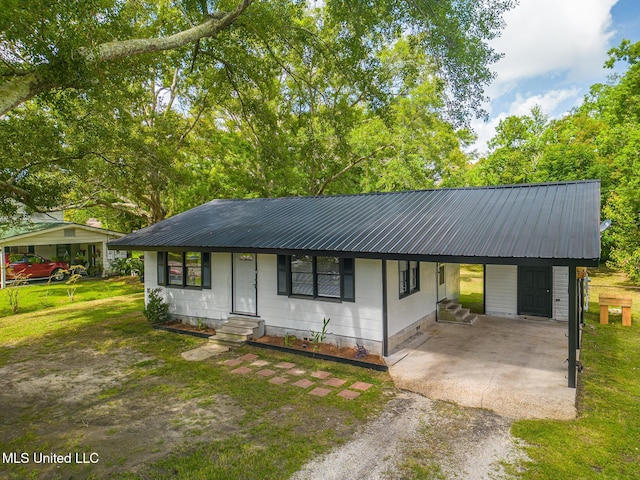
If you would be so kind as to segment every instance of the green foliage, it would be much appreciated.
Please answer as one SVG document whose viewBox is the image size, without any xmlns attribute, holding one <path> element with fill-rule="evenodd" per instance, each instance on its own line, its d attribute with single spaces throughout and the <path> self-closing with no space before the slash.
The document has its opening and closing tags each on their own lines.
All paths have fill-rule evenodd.
<svg viewBox="0 0 640 480">
<path fill-rule="evenodd" d="M 144 262 L 139 258 L 135 258 L 132 257 L 128 258 L 119 258 L 114 260 L 111 264 L 111 268 L 114 274 L 123 276 L 135 274 L 140 275 L 140 276 L 144 274 Z"/>
<path fill-rule="evenodd" d="M 326 338 L 327 332 L 327 328 L 330 322 L 330 318 L 323 318 L 323 326 L 321 331 L 319 332 L 312 330 L 310 330 L 311 339 L 314 344 L 313 350 L 315 351 L 319 348 L 319 344 L 324 342 Z"/>
<path fill-rule="evenodd" d="M 471 114 L 482 115 L 483 87 L 493 78 L 489 67 L 499 57 L 487 44 L 503 27 L 501 15 L 514 4 L 510 0 L 417 2 L 380 1 L 375 4 L 332 0 L 311 6 L 299 1 L 253 2 L 226 31 L 183 48 L 103 62 L 89 60 L 113 40 L 173 35 L 200 23 L 216 10 L 233 11 L 237 2 L 115 2 L 11 2 L 2 12 L 4 63 L 0 65 L 0 89 L 33 70 L 46 76 L 41 95 L 0 120 L 0 153 L 4 161 L 0 177 L 0 212 L 15 216 L 15 199 L 33 210 L 67 205 L 86 210 L 125 231 L 152 223 L 216 197 L 270 196 L 335 193 L 432 186 L 465 167 L 466 159 L 460 148 L 469 136 L 446 123 L 464 124 Z"/>
<path fill-rule="evenodd" d="M 66 276 L 68 275 L 67 281 L 65 283 L 67 286 L 67 295 L 70 301 L 73 302 L 77 288 L 77 282 L 82 276 L 86 274 L 86 268 L 81 265 L 73 265 L 69 267 L 69 269 L 64 271 Z"/>
<path fill-rule="evenodd" d="M 143 311 L 144 315 L 151 324 L 165 322 L 169 317 L 168 311 L 169 305 L 164 301 L 161 288 L 147 289 L 148 299 L 145 307 Z"/>
<path fill-rule="evenodd" d="M 22 288 L 28 284 L 28 280 L 30 275 L 22 272 L 18 272 L 13 274 L 14 280 L 6 286 L 5 291 L 6 298 L 12 313 L 17 314 L 19 310 L 20 302 L 20 295 L 23 290 Z"/>
<path fill-rule="evenodd" d="M 288 347 L 293 347 L 295 344 L 296 337 L 294 335 L 290 335 L 287 333 L 285 333 L 284 338 L 284 345 Z"/>
</svg>

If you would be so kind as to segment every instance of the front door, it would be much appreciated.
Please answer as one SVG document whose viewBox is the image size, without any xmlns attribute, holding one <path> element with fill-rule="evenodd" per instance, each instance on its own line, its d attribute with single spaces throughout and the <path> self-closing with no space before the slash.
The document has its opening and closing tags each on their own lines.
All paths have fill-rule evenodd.
<svg viewBox="0 0 640 480">
<path fill-rule="evenodd" d="M 518 310 L 520 315 L 528 315 L 546 317 L 551 317 L 552 294 L 551 292 L 552 282 L 551 267 L 528 267 L 520 266 L 518 269 Z"/>
<path fill-rule="evenodd" d="M 257 289 L 256 254 L 241 254 L 233 253 L 233 264 L 234 308 L 234 312 L 251 315 L 257 315 Z"/>
</svg>

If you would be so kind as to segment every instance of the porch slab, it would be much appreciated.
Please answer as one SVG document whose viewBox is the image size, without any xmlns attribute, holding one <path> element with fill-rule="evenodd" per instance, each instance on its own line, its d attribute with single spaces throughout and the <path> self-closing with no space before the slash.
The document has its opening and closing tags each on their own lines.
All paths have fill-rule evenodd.
<svg viewBox="0 0 640 480">
<path fill-rule="evenodd" d="M 465 325 L 433 323 L 422 332 L 421 337 L 424 341 L 418 345 L 414 339 L 392 356 L 396 362 L 388 370 L 397 387 L 425 395 L 429 398 L 450 401 L 466 406 L 492 410 L 501 415 L 516 418 L 573 419 L 576 415 L 576 389 L 567 387 L 567 324 L 561 322 L 480 316 L 474 325 Z"/>
</svg>

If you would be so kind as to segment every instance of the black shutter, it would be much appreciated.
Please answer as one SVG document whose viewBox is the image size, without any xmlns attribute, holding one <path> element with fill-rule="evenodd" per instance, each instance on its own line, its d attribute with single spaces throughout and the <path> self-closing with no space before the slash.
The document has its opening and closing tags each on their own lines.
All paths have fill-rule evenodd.
<svg viewBox="0 0 640 480">
<path fill-rule="evenodd" d="M 201 260 L 202 262 L 202 288 L 211 289 L 211 256 L 209 252 L 203 252 Z"/>
<path fill-rule="evenodd" d="M 355 301 L 355 259 L 351 258 L 342 258 L 342 300 L 347 301 Z"/>
<path fill-rule="evenodd" d="M 290 257 L 285 255 L 277 255 L 277 295 L 289 295 L 290 291 Z"/>
<path fill-rule="evenodd" d="M 157 252 L 157 285 L 166 285 L 166 252 Z"/>
</svg>

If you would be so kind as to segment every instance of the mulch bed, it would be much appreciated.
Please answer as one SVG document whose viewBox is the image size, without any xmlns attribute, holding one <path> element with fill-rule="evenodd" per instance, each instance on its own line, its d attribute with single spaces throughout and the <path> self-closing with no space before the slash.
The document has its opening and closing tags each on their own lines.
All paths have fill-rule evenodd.
<svg viewBox="0 0 640 480">
<path fill-rule="evenodd" d="M 314 352 L 319 354 L 353 360 L 360 362 L 385 366 L 384 360 L 379 355 L 368 353 L 364 355 L 360 354 L 355 346 L 351 347 L 339 347 L 325 343 L 318 343 L 317 345 L 313 342 L 297 338 L 289 344 L 285 346 L 284 337 L 272 336 L 266 335 L 260 338 L 254 339 L 252 342 L 270 345 L 274 345 L 278 347 L 285 347 L 294 350 L 298 350 L 302 352 Z"/>
<path fill-rule="evenodd" d="M 169 331 L 174 331 L 177 333 L 195 334 L 203 337 L 208 336 L 212 336 L 216 334 L 216 329 L 206 326 L 200 327 L 193 325 L 182 323 L 175 321 L 170 322 L 166 322 L 154 325 L 154 329 L 155 328 L 161 329 Z"/>
</svg>

